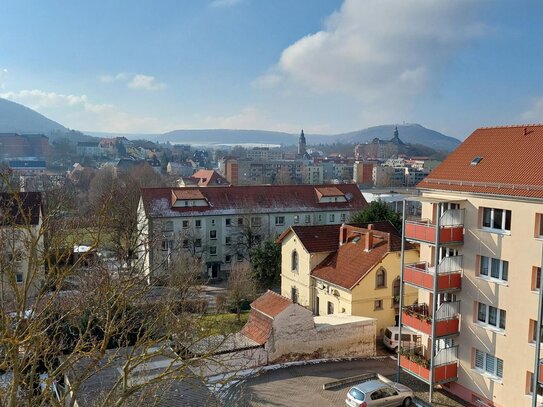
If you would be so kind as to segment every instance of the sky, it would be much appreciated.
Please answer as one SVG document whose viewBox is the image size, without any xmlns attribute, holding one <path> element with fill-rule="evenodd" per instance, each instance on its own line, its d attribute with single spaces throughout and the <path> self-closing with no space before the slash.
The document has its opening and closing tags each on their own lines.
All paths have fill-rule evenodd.
<svg viewBox="0 0 543 407">
<path fill-rule="evenodd" d="M 536 0 L 166 0 L 155 1 L 125 0 L 98 1 L 60 0 L 0 0 L 0 97 L 21 103 L 72 129 L 120 133 L 160 133 L 177 129 L 214 128 L 255 129 L 328 134 L 352 131 L 379 124 L 417 123 L 463 140 L 477 127 L 511 124 L 543 122 L 543 2 Z"/>
</svg>

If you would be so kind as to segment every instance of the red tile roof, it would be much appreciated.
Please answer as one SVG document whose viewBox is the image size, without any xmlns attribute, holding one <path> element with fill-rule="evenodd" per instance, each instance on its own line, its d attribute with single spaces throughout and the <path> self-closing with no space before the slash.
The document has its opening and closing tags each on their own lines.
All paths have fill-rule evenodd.
<svg viewBox="0 0 543 407">
<path fill-rule="evenodd" d="M 188 212 L 192 217 L 196 213 L 210 212 L 215 213 L 228 213 L 267 212 L 271 210 L 275 212 L 292 212 L 320 210 L 359 210 L 368 204 L 355 184 L 341 184 L 336 187 L 348 198 L 346 202 L 339 202 L 319 203 L 314 185 L 275 185 L 212 187 L 157 188 L 143 188 L 141 191 L 143 203 L 148 216 L 164 217 L 181 216 Z M 172 194 L 179 190 L 187 191 L 199 191 L 208 202 L 209 206 L 186 207 L 172 208 L 171 203 Z"/>
<path fill-rule="evenodd" d="M 320 198 L 324 196 L 325 197 L 333 197 L 342 196 L 343 192 L 337 188 L 335 187 L 317 187 L 316 189 L 315 187 L 318 197 Z"/>
<path fill-rule="evenodd" d="M 351 289 L 362 279 L 368 274 L 370 270 L 384 258 L 387 253 L 393 252 L 397 252 L 401 250 L 401 239 L 400 234 L 392 225 L 387 222 L 374 224 L 373 230 L 373 248 L 367 252 L 365 250 L 365 242 L 366 236 L 370 229 L 347 225 L 347 233 L 348 241 L 339 247 L 335 252 L 331 254 L 310 273 L 313 277 L 318 278 L 347 289 Z M 385 232 L 377 229 L 378 225 L 390 232 Z M 406 249 L 411 249 L 413 248 L 410 244 Z M 388 223 L 389 227 L 384 225 Z"/>
<path fill-rule="evenodd" d="M 172 189 L 172 198 L 174 203 L 176 199 L 193 200 L 199 200 L 206 199 L 198 189 Z"/>
<path fill-rule="evenodd" d="M 293 304 L 291 300 L 276 293 L 269 290 L 267 292 L 251 303 L 251 309 L 248 321 L 241 331 L 241 333 L 261 345 L 267 342 L 272 332 L 273 322 L 273 318 L 282 312 L 289 306 Z"/>
<path fill-rule="evenodd" d="M 227 179 L 214 170 L 210 170 L 200 169 L 190 177 L 198 180 L 198 185 L 203 186 L 213 186 L 220 185 L 225 186 L 230 184 Z"/>
<path fill-rule="evenodd" d="M 485 194 L 535 198 L 543 198 L 543 167 L 540 160 L 543 155 L 543 125 L 539 124 L 476 129 L 453 153 L 417 186 L 422 189 L 462 191 Z M 477 157 L 482 158 L 477 165 L 471 165 L 472 160 Z"/>
</svg>

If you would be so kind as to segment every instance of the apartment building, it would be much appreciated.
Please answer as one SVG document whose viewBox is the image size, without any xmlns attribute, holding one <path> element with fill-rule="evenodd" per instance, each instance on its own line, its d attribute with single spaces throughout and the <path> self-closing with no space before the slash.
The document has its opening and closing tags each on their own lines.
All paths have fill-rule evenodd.
<svg viewBox="0 0 543 407">
<path fill-rule="evenodd" d="M 402 269 L 402 288 L 415 287 L 419 289 L 418 306 L 402 306 L 401 325 L 420 331 L 424 335 L 416 350 L 402 349 L 398 368 L 425 381 L 432 387 L 440 385 L 476 406 L 534 406 L 542 401 L 532 398 L 534 387 L 542 395 L 540 384 L 534 385 L 534 372 L 540 371 L 539 332 L 541 269 L 543 242 L 543 167 L 540 160 L 543 155 L 543 125 L 478 128 L 439 166 L 418 186 L 422 205 L 422 219 L 406 219 L 404 225 L 404 241 L 420 244 L 420 262 L 410 263 L 405 259 Z"/>
<path fill-rule="evenodd" d="M 151 278 L 167 275 L 168 267 L 174 266 L 175 254 L 187 252 L 204 260 L 209 278 L 225 278 L 234 263 L 246 260 L 249 249 L 266 238 L 276 236 L 292 225 L 315 225 L 338 224 L 346 222 L 351 215 L 364 207 L 366 202 L 356 184 L 344 184 L 335 186 L 289 185 L 241 186 L 217 187 L 154 188 L 142 189 L 139 211 L 139 227 L 142 238 L 140 255 Z"/>
<path fill-rule="evenodd" d="M 377 336 L 383 336 L 386 327 L 396 325 L 398 321 L 400 289 L 400 265 L 401 235 L 390 222 L 376 222 L 371 224 L 347 225 L 294 226 L 284 231 L 278 240 L 282 245 L 281 294 L 313 311 L 315 315 L 348 315 L 375 318 L 377 326 Z M 405 258 L 412 262 L 417 262 L 420 256 L 414 246 L 408 245 L 405 251 Z M 404 302 L 412 304 L 417 300 L 417 289 L 409 288 L 404 291 Z"/>
</svg>

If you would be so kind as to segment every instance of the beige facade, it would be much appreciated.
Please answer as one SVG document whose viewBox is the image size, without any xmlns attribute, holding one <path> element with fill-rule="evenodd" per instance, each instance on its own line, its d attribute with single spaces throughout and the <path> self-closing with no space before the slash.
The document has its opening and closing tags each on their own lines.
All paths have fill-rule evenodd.
<svg viewBox="0 0 543 407">
<path fill-rule="evenodd" d="M 464 244 L 456 249 L 463 258 L 462 288 L 455 296 L 460 302 L 460 331 L 453 343 L 458 346 L 458 380 L 449 384 L 449 389 L 466 400 L 474 402 L 478 399 L 496 406 L 531 406 L 530 379 L 534 369 L 535 351 L 535 335 L 533 326 L 537 318 L 539 291 L 535 285 L 537 267 L 541 266 L 543 240 L 540 234 L 540 215 L 543 211 L 543 203 L 525 198 L 487 197 L 466 193 L 424 191 L 423 196 L 459 202 L 460 209 L 465 209 L 464 226 Z M 497 209 L 510 212 L 510 226 L 508 230 L 483 227 L 483 208 Z M 432 262 L 434 249 L 430 246 L 421 245 L 421 260 Z M 422 218 L 434 219 L 435 204 L 423 203 Z M 497 310 L 494 317 L 479 313 L 479 303 Z M 429 294 L 421 290 L 419 301 L 428 303 L 431 299 Z M 492 259 L 495 264 L 485 271 L 485 259 Z M 491 355 L 484 357 L 485 367 L 481 368 L 481 361 L 475 359 L 483 354 Z"/>
</svg>

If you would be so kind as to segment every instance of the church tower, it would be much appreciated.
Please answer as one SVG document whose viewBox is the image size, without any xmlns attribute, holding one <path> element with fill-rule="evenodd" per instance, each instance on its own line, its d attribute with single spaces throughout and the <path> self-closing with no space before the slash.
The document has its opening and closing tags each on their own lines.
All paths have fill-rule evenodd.
<svg viewBox="0 0 543 407">
<path fill-rule="evenodd" d="M 306 141 L 303 129 L 302 130 L 299 139 L 298 151 L 298 155 L 301 159 L 302 158 L 307 154 L 306 145 Z"/>
</svg>

